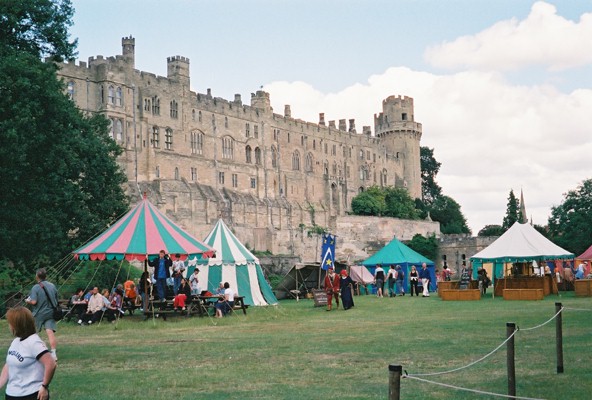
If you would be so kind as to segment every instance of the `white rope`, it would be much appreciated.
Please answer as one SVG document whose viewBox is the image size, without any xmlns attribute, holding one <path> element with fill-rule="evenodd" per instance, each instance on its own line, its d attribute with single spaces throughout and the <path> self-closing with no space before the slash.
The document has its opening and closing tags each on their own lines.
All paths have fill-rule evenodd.
<svg viewBox="0 0 592 400">
<path fill-rule="evenodd" d="M 592 309 L 585 309 L 577 308 L 563 307 L 563 309 L 573 311 L 592 311 Z"/>
<path fill-rule="evenodd" d="M 545 399 L 536 398 L 524 397 L 512 395 L 507 395 L 489 392 L 474 389 L 470 389 L 457 386 L 428 380 L 409 375 L 402 375 L 402 378 L 414 379 L 422 382 L 429 383 L 449 388 L 464 391 L 485 395 L 495 396 L 499 397 L 516 399 L 527 400 L 543 400 Z"/>
<path fill-rule="evenodd" d="M 480 362 L 484 360 L 493 354 L 509 341 L 515 335 L 517 331 L 515 330 L 510 336 L 505 339 L 502 343 L 489 353 L 477 360 L 470 363 L 465 366 L 459 367 L 451 370 L 431 373 L 415 374 L 408 374 L 407 376 L 411 377 L 424 376 L 430 376 L 441 375 L 445 374 L 459 371 L 467 368 Z"/>
<path fill-rule="evenodd" d="M 539 325 L 529 328 L 518 328 L 519 331 L 527 331 L 537 329 L 547 324 L 557 317 L 563 310 L 564 308 L 562 307 L 557 313 L 548 320 L 545 322 Z"/>
</svg>

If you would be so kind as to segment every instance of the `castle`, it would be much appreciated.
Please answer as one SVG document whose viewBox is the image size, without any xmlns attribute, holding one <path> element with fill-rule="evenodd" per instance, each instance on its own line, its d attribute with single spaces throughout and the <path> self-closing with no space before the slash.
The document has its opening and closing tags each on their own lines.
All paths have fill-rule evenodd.
<svg viewBox="0 0 592 400">
<path fill-rule="evenodd" d="M 68 95 L 83 112 L 104 114 L 111 122 L 111 136 L 125 150 L 119 161 L 128 178 L 130 193 L 137 198 L 144 190 L 156 204 L 196 237 L 203 238 L 217 218 L 222 217 L 247 238 L 247 243 L 252 249 L 287 254 L 306 253 L 306 227 L 322 226 L 336 232 L 341 218 L 347 218 L 352 198 L 372 185 L 405 187 L 413 198 L 421 197 L 420 154 L 421 124 L 414 121 L 413 98 L 390 96 L 382 102 L 382 111 L 374 116 L 374 131 L 367 125 L 358 133 L 353 119 L 326 122 L 322 112 L 317 123 L 292 118 L 290 106 L 286 105 L 283 114 L 273 113 L 269 94 L 261 90 L 251 94 L 250 105 L 244 104 L 238 93 L 232 101 L 212 96 L 210 88 L 205 94 L 192 91 L 190 85 L 189 59 L 179 56 L 168 57 L 166 78 L 135 69 L 135 38 L 126 36 L 122 41 L 122 54 L 114 57 L 93 56 L 86 62 L 61 63 L 58 75 L 65 82 Z M 413 227 L 402 229 L 406 234 L 439 232 L 439 225 L 418 220 Z"/>
</svg>

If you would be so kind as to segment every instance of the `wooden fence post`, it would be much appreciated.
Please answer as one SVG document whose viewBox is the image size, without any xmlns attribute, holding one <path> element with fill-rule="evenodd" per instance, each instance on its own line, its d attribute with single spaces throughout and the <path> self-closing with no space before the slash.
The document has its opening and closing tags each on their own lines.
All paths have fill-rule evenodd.
<svg viewBox="0 0 592 400">
<path fill-rule="evenodd" d="M 559 311 L 562 309 L 562 303 L 555 303 L 555 312 L 557 313 L 556 322 L 556 342 L 557 364 L 557 373 L 564 373 L 563 357 L 562 334 L 562 312 Z"/>
<path fill-rule="evenodd" d="M 389 364 L 389 400 L 400 400 L 400 381 L 402 373 L 402 365 L 397 365 Z"/>
<path fill-rule="evenodd" d="M 507 323 L 507 337 L 510 338 L 507 343 L 507 367 L 508 389 L 508 396 L 516 396 L 515 366 L 514 338 L 513 336 L 515 329 L 515 323 Z"/>
</svg>

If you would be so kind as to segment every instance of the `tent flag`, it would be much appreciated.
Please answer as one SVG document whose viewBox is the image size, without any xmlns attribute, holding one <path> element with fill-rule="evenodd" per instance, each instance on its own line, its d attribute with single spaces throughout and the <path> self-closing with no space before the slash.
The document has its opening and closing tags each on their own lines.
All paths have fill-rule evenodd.
<svg viewBox="0 0 592 400">
<path fill-rule="evenodd" d="M 322 256 L 322 261 L 321 263 L 322 269 L 326 270 L 329 268 L 334 266 L 335 252 L 335 235 L 327 234 L 323 234 L 322 238 L 323 240 L 321 252 Z"/>
</svg>

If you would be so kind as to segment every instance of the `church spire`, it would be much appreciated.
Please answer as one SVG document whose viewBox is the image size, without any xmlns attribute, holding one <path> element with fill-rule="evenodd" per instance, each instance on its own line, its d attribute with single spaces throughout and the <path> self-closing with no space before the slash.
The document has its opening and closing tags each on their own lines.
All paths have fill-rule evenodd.
<svg viewBox="0 0 592 400">
<path fill-rule="evenodd" d="M 523 193 L 522 189 L 521 188 L 520 207 L 519 222 L 524 224 L 528 222 L 528 219 L 525 208 Z"/>
</svg>

